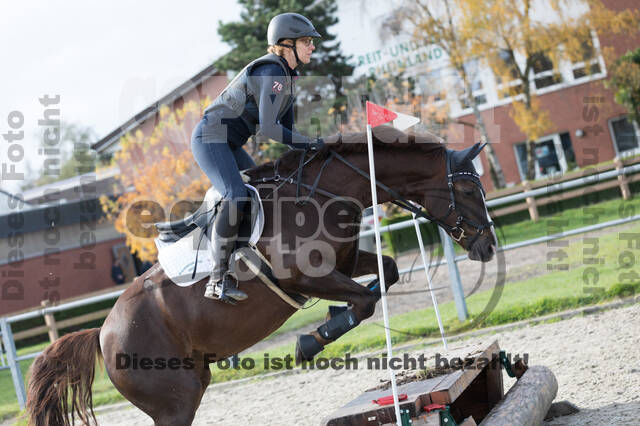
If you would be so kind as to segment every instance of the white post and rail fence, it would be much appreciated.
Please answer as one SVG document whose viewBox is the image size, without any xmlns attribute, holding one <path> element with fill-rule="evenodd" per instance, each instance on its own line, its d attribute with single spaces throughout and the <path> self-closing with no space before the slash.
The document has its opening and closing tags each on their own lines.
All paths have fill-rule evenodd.
<svg viewBox="0 0 640 426">
<path fill-rule="evenodd" d="M 487 203 L 494 216 L 529 210 L 532 220 L 536 219 L 538 206 L 572 198 L 594 192 L 619 187 L 623 198 L 628 200 L 632 195 L 629 185 L 640 180 L 640 158 L 630 160 L 616 160 L 613 165 L 595 166 L 589 175 L 576 178 L 570 175 L 546 185 L 536 183 L 522 188 L 502 190 L 499 198 L 488 197 Z M 105 318 L 110 309 L 104 309 L 56 322 L 54 317 L 55 313 L 117 298 L 127 288 L 124 286 L 119 289 L 53 306 L 45 301 L 40 309 L 0 318 L 1 347 L 0 356 L 0 371 L 10 369 L 20 408 L 24 408 L 26 401 L 26 394 L 20 362 L 34 358 L 41 352 L 17 355 L 15 341 L 47 333 L 52 342 L 59 337 L 59 329 Z M 461 282 L 456 263 L 467 258 L 466 254 L 455 256 L 452 240 L 441 232 L 445 255 L 443 260 L 429 262 L 428 268 L 447 263 L 450 274 L 450 283 L 459 319 L 463 321 L 469 318 Z M 505 251 L 631 222 L 640 220 L 640 214 L 631 217 L 620 219 L 498 247 L 498 251 Z M 13 334 L 11 324 L 43 316 L 45 325 Z M 380 227 L 382 233 L 415 226 L 414 219 Z M 398 271 L 402 274 L 426 269 L 424 265 L 415 265 Z M 374 229 L 361 232 L 361 237 L 373 235 Z M 416 223 L 428 223 L 426 219 L 418 218 Z M 363 277 L 355 281 L 365 283 L 369 278 Z"/>
</svg>

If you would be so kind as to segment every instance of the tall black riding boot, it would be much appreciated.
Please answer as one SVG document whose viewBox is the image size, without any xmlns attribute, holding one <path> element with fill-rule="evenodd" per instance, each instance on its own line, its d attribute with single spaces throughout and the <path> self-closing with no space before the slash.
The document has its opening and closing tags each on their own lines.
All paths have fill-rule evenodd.
<svg viewBox="0 0 640 426">
<path fill-rule="evenodd" d="M 235 247 L 238 232 L 242 218 L 242 213 L 238 208 L 237 203 L 232 200 L 222 200 L 212 226 L 210 238 L 213 266 L 211 275 L 206 287 L 205 297 L 232 303 L 246 299 L 247 295 L 239 289 L 235 280 L 228 272 L 229 259 Z"/>
</svg>

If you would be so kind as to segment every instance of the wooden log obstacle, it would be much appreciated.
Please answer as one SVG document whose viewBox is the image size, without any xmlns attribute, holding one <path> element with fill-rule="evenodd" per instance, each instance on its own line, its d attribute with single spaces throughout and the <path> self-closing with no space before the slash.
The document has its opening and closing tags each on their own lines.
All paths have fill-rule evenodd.
<svg viewBox="0 0 640 426">
<path fill-rule="evenodd" d="M 547 413 L 557 392 L 557 382 L 552 372 L 544 366 L 527 367 L 522 358 L 513 364 L 502 353 L 496 340 L 488 346 L 471 351 L 465 358 L 462 367 L 428 370 L 402 380 L 397 386 L 402 419 L 397 423 L 390 389 L 383 385 L 364 393 L 329 416 L 325 421 L 326 426 L 373 426 L 397 424 L 403 426 L 408 425 L 469 426 L 473 425 L 492 426 L 505 426 L 509 424 L 530 425 L 540 424 Z M 502 369 L 518 380 L 504 396 Z"/>
</svg>

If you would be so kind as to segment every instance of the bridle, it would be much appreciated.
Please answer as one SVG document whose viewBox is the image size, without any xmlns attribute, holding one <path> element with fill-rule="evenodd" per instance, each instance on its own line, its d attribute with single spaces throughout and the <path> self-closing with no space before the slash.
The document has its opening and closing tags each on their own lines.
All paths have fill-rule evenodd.
<svg viewBox="0 0 640 426">
<path fill-rule="evenodd" d="M 479 224 L 467 218 L 457 207 L 454 190 L 454 181 L 461 179 L 470 180 L 478 187 L 484 196 L 485 192 L 481 184 L 479 175 L 473 170 L 452 172 L 451 167 L 453 160 L 449 150 L 445 150 L 446 155 L 447 181 L 450 202 L 447 213 L 441 218 L 436 218 L 410 200 L 408 200 L 391 188 L 376 180 L 377 187 L 388 193 L 392 198 L 394 204 L 416 215 L 435 223 L 443 228 L 455 241 L 459 242 L 467 236 L 461 224 L 465 223 L 476 230 L 476 234 L 469 244 L 468 249 L 472 247 L 479 236 L 483 234 L 484 230 L 489 229 L 495 224 L 490 220 Z M 325 169 L 334 159 L 340 161 L 362 177 L 370 181 L 371 177 L 368 173 L 354 165 L 341 155 L 332 150 L 330 150 L 311 186 L 302 182 L 302 173 L 305 166 L 315 159 L 320 152 L 316 152 L 307 159 L 307 154 L 311 151 L 307 148 L 301 152 L 298 168 L 287 177 L 280 176 L 278 171 L 279 159 L 274 162 L 274 176 L 259 178 L 251 183 L 260 183 L 275 182 L 279 184 L 263 199 L 267 199 L 285 184 L 296 184 L 296 206 L 303 206 L 317 193 L 331 199 L 346 200 L 343 197 L 318 188 L 318 184 Z M 449 225 L 445 222 L 452 213 L 458 215 L 454 226 Z M 301 187 L 306 189 L 310 192 L 303 200 L 300 195 Z"/>
<path fill-rule="evenodd" d="M 465 235 L 464 229 L 460 226 L 463 222 L 468 224 L 471 228 L 475 228 L 476 234 L 469 244 L 470 249 L 480 235 L 482 235 L 485 229 L 490 229 L 494 224 L 491 220 L 478 224 L 464 216 L 457 208 L 454 189 L 454 181 L 462 179 L 469 180 L 479 188 L 484 199 L 486 194 L 480 181 L 480 176 L 473 170 L 452 172 L 451 167 L 453 160 L 451 152 L 445 149 L 446 155 L 447 179 L 447 183 L 450 199 L 450 203 L 447 212 L 442 220 L 438 221 L 438 225 L 442 226 L 442 221 L 446 220 L 452 213 L 457 214 L 456 225 L 448 230 L 449 233 L 454 240 L 459 242 Z M 459 236 L 457 238 L 452 231 L 460 230 Z"/>
</svg>

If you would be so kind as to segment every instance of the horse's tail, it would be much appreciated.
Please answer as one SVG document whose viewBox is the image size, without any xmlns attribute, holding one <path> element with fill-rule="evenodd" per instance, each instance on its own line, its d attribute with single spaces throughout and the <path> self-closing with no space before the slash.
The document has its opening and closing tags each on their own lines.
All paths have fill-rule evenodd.
<svg viewBox="0 0 640 426">
<path fill-rule="evenodd" d="M 92 406 L 92 393 L 91 389 L 94 378 L 96 359 L 102 360 L 99 341 L 99 327 L 67 334 L 53 343 L 41 354 L 36 358 L 31 368 L 31 374 L 28 387 L 27 404 L 27 413 L 30 425 L 42 426 L 55 425 L 69 425 L 74 422 L 76 413 L 81 424 L 91 424 L 91 420 L 97 423 Z M 68 418 L 71 413 L 71 422 Z"/>
</svg>

